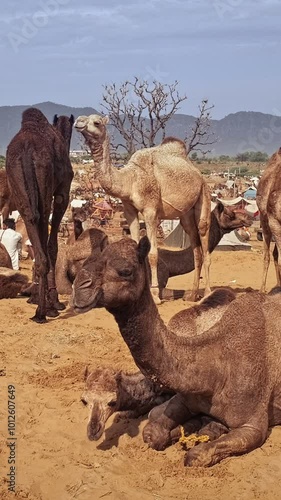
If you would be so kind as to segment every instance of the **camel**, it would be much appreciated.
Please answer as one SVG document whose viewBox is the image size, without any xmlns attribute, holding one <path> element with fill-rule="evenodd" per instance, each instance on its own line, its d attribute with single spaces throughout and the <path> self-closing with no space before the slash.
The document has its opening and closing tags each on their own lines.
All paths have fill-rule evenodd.
<svg viewBox="0 0 281 500">
<path fill-rule="evenodd" d="M 143 374 L 155 383 L 160 384 L 176 393 L 159 417 L 145 426 L 143 433 L 144 440 L 152 449 L 163 450 L 169 442 L 171 431 L 191 417 L 203 413 L 219 421 L 229 429 L 228 433 L 209 443 L 202 443 L 186 453 L 184 464 L 190 466 L 211 466 L 230 456 L 246 453 L 260 446 L 265 442 L 269 426 L 281 424 L 281 330 L 279 326 L 281 319 L 280 294 L 269 296 L 256 292 L 243 294 L 228 303 L 218 320 L 211 313 L 209 322 L 208 308 L 218 291 L 213 292 L 206 302 L 200 305 L 194 323 L 197 333 L 191 337 L 184 335 L 190 321 L 189 309 L 179 312 L 172 328 L 167 327 L 161 319 L 150 292 L 148 256 L 150 246 L 148 238 L 144 237 L 137 243 L 129 239 L 123 239 L 107 246 L 96 260 L 79 272 L 74 282 L 73 303 L 75 312 L 85 312 L 96 307 L 105 307 L 114 317 L 124 340 L 130 350 L 136 364 Z M 203 321 L 199 322 L 201 306 L 204 312 Z M 197 335 L 198 321 L 201 326 Z"/>
<path fill-rule="evenodd" d="M 56 270 L 56 281 L 59 294 L 72 294 L 72 285 L 77 273 L 81 268 L 85 260 L 92 252 L 99 251 L 110 243 L 104 232 L 104 239 L 100 248 L 101 230 L 95 229 L 85 230 L 86 234 L 83 237 L 79 236 L 74 246 L 70 246 L 68 239 L 66 248 L 64 245 L 59 248 Z M 158 261 L 157 272 L 160 294 L 161 298 L 167 300 L 181 298 L 185 292 L 181 290 L 165 290 L 169 278 L 175 276 L 185 274 L 194 270 L 194 261 L 193 252 L 191 247 L 178 251 L 173 251 L 159 247 L 158 250 Z M 218 202 L 211 214 L 211 222 L 209 238 L 209 251 L 211 254 L 224 234 L 245 225 L 251 225 L 252 221 L 248 214 L 236 213 L 231 209 Z M 87 234 L 91 235 L 90 241 Z M 79 211 L 77 216 L 81 216 Z"/>
<path fill-rule="evenodd" d="M 15 270 L 5 267 L 0 267 L 0 299 L 7 298 L 14 298 L 20 293 L 23 286 L 27 284 L 28 280 L 28 277 Z"/>
<path fill-rule="evenodd" d="M 132 238 L 138 243 L 140 237 L 138 213 L 141 213 L 146 225 L 147 233 L 151 246 L 149 257 L 152 275 L 152 293 L 156 303 L 161 303 L 159 296 L 159 287 L 157 277 L 157 228 L 159 219 L 173 219 L 179 217 L 182 226 L 189 235 L 194 256 L 195 269 L 193 286 L 190 299 L 196 301 L 202 265 L 204 261 L 206 282 L 205 293 L 210 293 L 210 281 L 209 277 L 210 259 L 208 247 L 210 224 L 210 192 L 200 172 L 196 169 L 188 158 L 184 142 L 172 137 L 166 138 L 161 145 L 135 152 L 125 167 L 119 170 L 113 167 L 110 155 L 109 137 L 107 131 L 108 118 L 97 115 L 79 116 L 76 120 L 74 126 L 84 137 L 93 157 L 96 176 L 102 187 L 110 194 L 121 199 L 123 204 L 125 216 L 128 222 Z"/>
<path fill-rule="evenodd" d="M 82 403 L 89 408 L 89 419 L 87 427 L 87 435 L 89 440 L 99 440 L 104 431 L 105 425 L 110 416 L 116 412 L 120 413 L 128 418 L 137 418 L 148 413 L 150 421 L 154 421 L 165 409 L 169 400 L 174 394 L 172 391 L 166 390 L 162 387 L 153 383 L 140 372 L 132 373 L 127 373 L 109 368 L 104 369 L 100 368 L 89 372 L 87 367 L 84 374 L 85 382 L 85 389 L 81 397 Z M 218 422 L 215 422 L 206 416 L 201 416 L 190 420 L 184 424 L 184 430 L 187 434 L 198 432 L 198 435 L 207 434 L 210 440 L 215 439 L 223 433 L 227 433 L 228 429 Z M 172 430 L 170 436 L 170 444 L 175 442 L 181 437 L 181 430 L 179 425 L 177 428 Z M 150 410 L 156 407 L 153 411 Z"/>
<path fill-rule="evenodd" d="M 13 200 L 12 201 L 11 193 L 9 188 L 7 179 L 6 170 L 1 170 L 0 173 L 0 211 L 2 214 L 3 221 L 4 220 L 9 217 L 9 214 L 14 210 L 16 210 L 15 204 Z"/>
<path fill-rule="evenodd" d="M 69 157 L 69 147 L 74 117 L 54 117 L 54 126 L 50 125 L 43 113 L 35 108 L 29 108 L 23 112 L 21 128 L 8 146 L 6 160 L 6 168 L 9 185 L 17 202 L 17 207 L 24 222 L 35 253 L 35 281 L 32 292 L 36 296 L 30 301 L 38 304 L 33 320 L 39 323 L 46 322 L 46 315 L 53 317 L 58 316 L 58 310 L 63 309 L 65 306 L 59 302 L 55 281 L 55 267 L 58 247 L 57 236 L 60 223 L 68 204 L 70 187 L 73 176 L 73 172 Z M 52 223 L 50 235 L 48 235 L 48 226 L 52 203 L 53 207 Z"/>
<path fill-rule="evenodd" d="M 105 369 L 97 369 L 89 373 L 87 368 L 85 372 L 86 386 L 80 400 L 90 408 L 90 415 L 87 430 L 87 435 L 90 440 L 98 440 L 104 431 L 105 423 L 112 414 L 118 411 L 126 411 L 127 416 L 131 418 L 136 418 L 147 413 L 156 405 L 163 403 L 173 395 L 173 392 L 166 390 L 155 384 L 145 377 L 140 372 L 129 374 L 109 368 Z"/>
<path fill-rule="evenodd" d="M 82 207 L 72 207 L 71 211 L 73 224 L 73 233 L 68 237 L 67 241 L 67 245 L 69 245 L 75 242 L 82 233 L 84 229 L 83 228 L 83 222 L 85 222 L 87 218 L 87 214 L 86 210 Z"/>
<path fill-rule="evenodd" d="M 2 267 L 12 269 L 12 264 L 10 256 L 5 246 L 1 243 L 0 244 L 0 267 Z"/>
<path fill-rule="evenodd" d="M 260 291 L 265 293 L 267 275 L 270 261 L 270 243 L 274 236 L 275 243 L 273 255 L 277 281 L 277 286 L 281 286 L 281 265 L 280 261 L 281 251 L 281 183 L 280 179 L 281 171 L 281 147 L 279 150 L 272 155 L 259 182 L 257 190 L 256 200 L 260 213 L 260 221 L 263 233 L 264 248 L 263 257 L 263 269 L 262 282 Z"/>
<path fill-rule="evenodd" d="M 59 294 L 72 294 L 72 285 L 77 274 L 87 259 L 91 259 L 91 254 L 97 255 L 108 245 L 108 237 L 103 231 L 95 228 L 91 228 L 82 232 L 78 239 L 71 244 L 62 245 L 59 247 L 56 265 L 56 281 L 57 289 Z"/>
</svg>

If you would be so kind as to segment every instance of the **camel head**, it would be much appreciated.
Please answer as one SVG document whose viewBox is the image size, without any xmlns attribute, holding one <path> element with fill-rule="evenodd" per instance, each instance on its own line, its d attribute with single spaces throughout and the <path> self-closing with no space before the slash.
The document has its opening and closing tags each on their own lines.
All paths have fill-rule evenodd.
<svg viewBox="0 0 281 500">
<path fill-rule="evenodd" d="M 91 139 L 96 141 L 100 143 L 104 142 L 106 135 L 106 125 L 108 124 L 109 120 L 108 116 L 103 116 L 98 115 L 94 114 L 87 116 L 79 116 L 74 123 L 74 127 L 84 136 L 86 140 Z"/>
<path fill-rule="evenodd" d="M 246 226 L 247 227 L 252 225 L 253 220 L 251 216 L 245 213 L 236 212 L 231 208 L 224 206 L 219 200 L 217 204 L 213 212 L 213 213 L 217 220 L 221 229 L 225 232 L 229 232 L 233 230 Z"/>
<path fill-rule="evenodd" d="M 138 244 L 134 241 L 128 238 L 124 238 L 105 247 L 101 254 L 94 254 L 86 261 L 74 280 L 73 287 L 73 302 L 74 310 L 79 313 L 85 312 L 96 307 L 105 307 L 110 310 L 112 310 L 135 304 L 143 292 L 145 286 L 149 287 L 149 277 L 148 262 L 146 258 L 150 249 L 150 244 L 148 239 L 145 235 Z"/>
<path fill-rule="evenodd" d="M 86 207 L 85 209 L 83 205 L 82 207 L 72 207 L 71 211 L 72 213 L 72 221 L 76 221 L 85 222 L 87 218 L 88 213 Z"/>
<path fill-rule="evenodd" d="M 97 369 L 89 374 L 86 368 L 85 375 L 85 389 L 81 397 L 82 403 L 89 408 L 90 413 L 87 428 L 87 435 L 89 440 L 98 440 L 104 432 L 105 425 L 108 419 L 114 412 L 118 410 L 117 405 L 117 388 L 116 373 L 111 369 Z"/>
<path fill-rule="evenodd" d="M 74 122 L 74 115 L 73 117 L 72 113 L 70 117 L 63 115 L 59 116 L 55 113 L 53 120 L 53 125 L 57 131 L 58 130 L 61 133 L 64 139 L 68 142 L 68 146 L 70 146 L 70 143 L 72 134 L 72 130 Z"/>
</svg>

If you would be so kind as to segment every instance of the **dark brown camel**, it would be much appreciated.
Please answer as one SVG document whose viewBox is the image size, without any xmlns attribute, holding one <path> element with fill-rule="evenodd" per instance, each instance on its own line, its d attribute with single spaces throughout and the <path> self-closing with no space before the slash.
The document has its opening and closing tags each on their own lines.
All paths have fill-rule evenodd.
<svg viewBox="0 0 281 500">
<path fill-rule="evenodd" d="M 67 241 L 67 245 L 73 244 L 83 232 L 83 222 L 85 222 L 87 218 L 87 211 L 82 207 L 72 207 L 71 211 L 72 215 L 73 227 L 73 233 L 68 237 Z"/>
<path fill-rule="evenodd" d="M 75 246 L 69 246 L 69 241 L 75 242 L 73 234 L 68 240 L 66 248 L 63 244 L 59 249 L 58 262 L 56 268 L 56 280 L 59 294 L 68 294 L 72 293 L 72 284 L 78 271 L 82 268 L 83 262 L 93 251 L 100 250 L 100 236 L 101 230 L 93 229 L 89 229 L 84 236 L 79 236 Z M 165 290 L 169 277 L 185 274 L 194 270 L 194 258 L 192 248 L 190 247 L 180 251 L 173 251 L 163 248 L 158 248 L 158 265 L 157 269 L 160 294 L 161 299 L 174 299 L 183 297 L 185 290 Z M 211 222 L 209 238 L 209 253 L 213 252 L 223 235 L 233 230 L 247 225 L 251 225 L 252 221 L 248 214 L 236 213 L 231 209 L 219 202 L 211 214 Z M 101 246 L 104 247 L 110 242 L 104 232 L 104 239 Z M 79 211 L 76 217 L 80 217 Z M 83 232 L 82 223 L 81 222 L 81 228 Z M 91 236 L 88 240 L 88 235 Z"/>
<path fill-rule="evenodd" d="M 18 271 L 13 270 L 6 267 L 0 267 L 0 299 L 7 298 L 14 298 L 20 293 L 23 286 L 27 284 L 28 280 L 28 277 L 22 274 Z"/>
<path fill-rule="evenodd" d="M 64 116 L 54 119 L 55 126 L 50 125 L 43 113 L 35 108 L 29 108 L 23 112 L 21 129 L 12 140 L 7 148 L 6 166 L 8 181 L 13 195 L 17 201 L 17 207 L 23 219 L 35 253 L 35 276 L 36 282 L 32 288 L 38 290 L 38 300 L 36 292 L 32 301 L 38 303 L 35 315 L 32 319 L 37 322 L 41 323 L 46 321 L 46 314 L 53 317 L 58 315 L 58 310 L 65 307 L 59 303 L 55 280 L 55 267 L 58 247 L 57 236 L 60 223 L 68 204 L 70 187 L 73 176 L 72 167 L 69 158 L 69 147 L 73 123 L 73 116 L 69 118 Z M 53 202 L 53 211 L 50 236 L 48 234 L 48 227 L 52 204 Z"/>
<path fill-rule="evenodd" d="M 12 269 L 12 264 L 10 256 L 5 246 L 1 243 L 0 244 L 0 267 L 2 267 Z"/>
<path fill-rule="evenodd" d="M 104 307 L 115 317 L 122 336 L 129 348 L 136 364 L 143 374 L 151 380 L 177 393 L 169 402 L 164 412 L 152 422 L 147 423 L 143 433 L 144 439 L 152 448 L 162 450 L 169 444 L 171 431 L 195 415 L 203 413 L 219 421 L 229 429 L 229 433 L 210 443 L 203 443 L 190 450 L 185 457 L 185 465 L 210 466 L 229 456 L 246 453 L 262 445 L 266 439 L 269 426 L 281 424 L 281 318 L 280 294 L 269 296 L 255 292 L 244 294 L 232 300 L 216 323 L 212 312 L 209 326 L 206 302 L 202 303 L 206 321 L 205 329 L 190 337 L 182 335 L 190 320 L 190 309 L 180 312 L 172 330 L 166 327 L 159 314 L 150 292 L 149 270 L 147 257 L 150 245 L 146 236 L 137 243 L 129 239 L 123 239 L 106 247 L 98 258 L 80 271 L 74 282 L 73 302 L 76 312 L 85 312 L 95 307 Z M 216 290 L 207 299 L 212 310 L 212 298 L 218 294 Z"/>
<path fill-rule="evenodd" d="M 260 221 L 263 232 L 264 252 L 264 260 L 262 281 L 261 288 L 261 292 L 265 292 L 267 275 L 270 261 L 270 243 L 274 236 L 275 243 L 273 255 L 277 281 L 277 286 L 281 286 L 281 264 L 280 260 L 281 252 L 281 147 L 277 152 L 272 155 L 258 184 L 256 200 L 260 213 Z"/>
<path fill-rule="evenodd" d="M 12 199 L 10 190 L 8 184 L 6 170 L 1 170 L 0 173 L 0 213 L 2 213 L 3 220 L 4 220 L 9 217 L 9 215 L 12 211 L 16 209 L 15 204 Z"/>
</svg>

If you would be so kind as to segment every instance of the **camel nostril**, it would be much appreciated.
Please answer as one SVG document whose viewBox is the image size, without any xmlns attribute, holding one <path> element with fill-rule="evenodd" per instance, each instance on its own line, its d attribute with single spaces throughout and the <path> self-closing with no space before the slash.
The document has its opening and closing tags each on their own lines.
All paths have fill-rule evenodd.
<svg viewBox="0 0 281 500">
<path fill-rule="evenodd" d="M 86 405 L 87 407 L 88 403 L 85 399 L 81 398 L 81 401 L 85 407 Z"/>
</svg>

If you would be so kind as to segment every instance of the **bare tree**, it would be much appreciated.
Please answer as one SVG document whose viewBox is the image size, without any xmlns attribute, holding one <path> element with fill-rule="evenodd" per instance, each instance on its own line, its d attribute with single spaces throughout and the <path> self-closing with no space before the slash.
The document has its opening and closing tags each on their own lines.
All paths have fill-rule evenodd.
<svg viewBox="0 0 281 500">
<path fill-rule="evenodd" d="M 211 130 L 211 111 L 214 107 L 214 105 L 208 105 L 208 99 L 203 99 L 201 103 L 198 107 L 199 109 L 199 113 L 198 117 L 197 117 L 189 135 L 185 137 L 185 142 L 187 146 L 187 150 L 188 154 L 192 151 L 199 151 L 203 154 L 211 153 L 211 149 L 206 149 L 206 147 L 212 145 L 217 142 L 217 138 Z"/>
<path fill-rule="evenodd" d="M 103 102 L 102 106 L 109 116 L 112 124 L 122 137 L 125 143 L 115 145 L 116 148 L 123 147 L 130 157 L 139 147 L 150 147 L 155 146 L 160 132 L 160 140 L 163 140 L 165 136 L 165 128 L 168 121 L 176 112 L 179 108 L 179 104 L 188 98 L 185 96 L 180 96 L 177 89 L 178 83 L 176 80 L 173 84 L 163 84 L 155 80 L 151 84 L 147 80 L 143 81 L 136 77 L 133 82 L 127 81 L 119 87 L 114 84 L 104 86 Z"/>
</svg>

